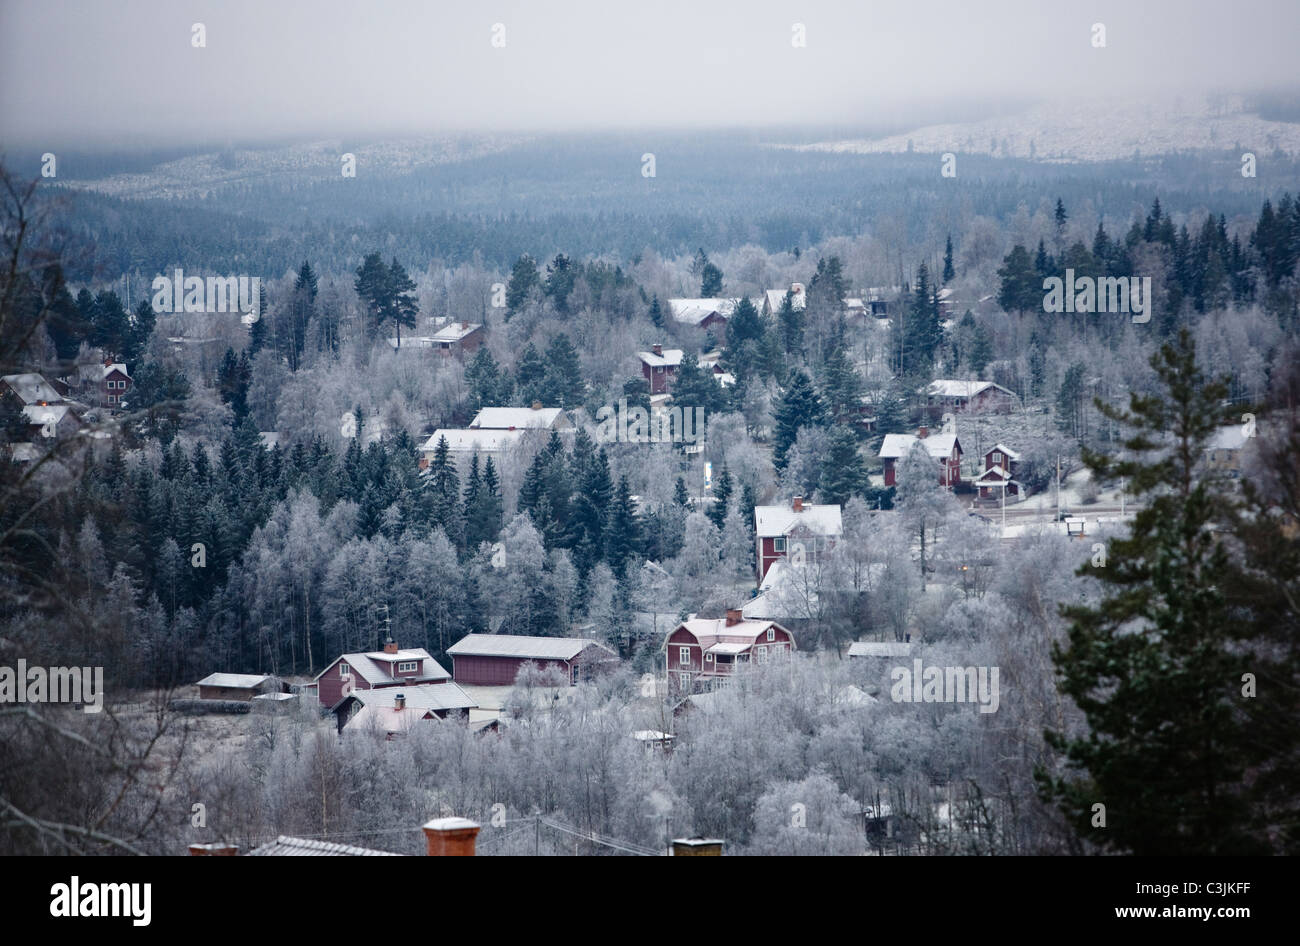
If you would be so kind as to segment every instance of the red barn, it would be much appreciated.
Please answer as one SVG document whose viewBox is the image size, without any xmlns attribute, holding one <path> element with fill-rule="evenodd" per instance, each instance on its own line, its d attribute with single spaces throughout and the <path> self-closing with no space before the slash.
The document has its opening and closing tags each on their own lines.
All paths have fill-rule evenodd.
<svg viewBox="0 0 1300 946">
<path fill-rule="evenodd" d="M 443 683 L 451 679 L 451 675 L 423 649 L 401 649 L 390 639 L 380 652 L 344 654 L 328 665 L 315 679 L 319 701 L 323 706 L 334 708 L 353 690 Z"/>
<path fill-rule="evenodd" d="M 619 660 L 618 655 L 605 645 L 591 639 L 542 637 L 498 634 L 469 634 L 448 649 L 447 653 L 453 660 L 453 674 L 456 683 L 464 685 L 503 686 L 513 685 L 520 669 L 527 663 L 533 663 L 543 670 L 557 668 L 564 673 L 572 685 L 597 673 L 612 668 Z"/>
<path fill-rule="evenodd" d="M 688 694 L 711 689 L 732 676 L 738 665 L 765 662 L 773 657 L 788 654 L 797 648 L 791 631 L 772 621 L 746 620 L 739 609 L 728 609 L 724 619 L 692 619 L 679 624 L 665 639 L 665 664 L 670 691 Z"/>
</svg>

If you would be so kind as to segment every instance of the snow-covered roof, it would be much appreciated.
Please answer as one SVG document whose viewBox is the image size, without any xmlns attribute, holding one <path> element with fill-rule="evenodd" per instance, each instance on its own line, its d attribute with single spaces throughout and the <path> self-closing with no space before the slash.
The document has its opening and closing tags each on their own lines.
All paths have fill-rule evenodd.
<svg viewBox="0 0 1300 946">
<path fill-rule="evenodd" d="M 801 512 L 795 512 L 790 504 L 763 506 L 756 506 L 754 512 L 757 537 L 770 537 L 787 535 L 797 526 L 805 526 L 815 535 L 840 535 L 842 531 L 842 518 L 840 504 L 826 504 L 818 505 L 803 503 Z"/>
<path fill-rule="evenodd" d="M 469 424 L 470 429 L 548 429 L 565 426 L 567 419 L 560 408 L 504 407 L 483 407 Z"/>
<path fill-rule="evenodd" d="M 60 423 L 68 413 L 70 409 L 68 405 L 59 404 L 49 405 L 30 404 L 23 407 L 22 411 L 30 424 L 43 426 L 52 422 L 56 425 Z"/>
<path fill-rule="evenodd" d="M 752 641 L 748 642 L 722 642 L 716 643 L 708 647 L 704 652 L 719 655 L 736 655 L 747 652 L 752 646 Z"/>
<path fill-rule="evenodd" d="M 1219 428 L 1207 443 L 1207 448 L 1213 450 L 1241 450 L 1245 445 L 1247 440 L 1244 425 L 1234 424 Z"/>
<path fill-rule="evenodd" d="M 431 348 L 436 346 L 440 341 L 432 336 L 403 335 L 400 339 L 394 336 L 388 338 L 388 342 L 394 349 L 405 348 Z"/>
<path fill-rule="evenodd" d="M 931 457 L 940 460 L 950 457 L 955 446 L 961 450 L 956 435 L 939 433 L 920 438 L 911 434 L 885 434 L 878 456 L 885 459 L 898 459 L 908 455 L 916 441 L 922 443 Z"/>
<path fill-rule="evenodd" d="M 985 456 L 995 451 L 1003 453 L 1011 460 L 1020 460 L 1020 453 L 1011 449 L 999 442 L 985 452 Z"/>
<path fill-rule="evenodd" d="M 931 382 L 925 390 L 925 394 L 930 397 L 941 397 L 970 399 L 989 389 L 996 389 L 1010 396 L 1015 397 L 1014 393 L 1004 387 L 993 382 L 944 379 L 939 379 Z"/>
<path fill-rule="evenodd" d="M 42 401 L 49 402 L 59 401 L 63 398 L 40 373 L 24 373 L 4 376 L 0 378 L 26 406 Z"/>
<path fill-rule="evenodd" d="M 632 733 L 632 738 L 642 742 L 665 741 L 670 741 L 676 738 L 671 734 L 653 730 L 639 730 Z"/>
<path fill-rule="evenodd" d="M 453 656 L 493 656 L 540 660 L 571 660 L 588 647 L 595 646 L 607 651 L 612 657 L 616 657 L 613 651 L 600 642 L 584 638 L 558 638 L 515 635 L 469 634 L 446 650 L 447 654 Z"/>
<path fill-rule="evenodd" d="M 423 661 L 420 677 L 402 677 L 398 682 L 409 682 L 413 687 L 416 683 L 450 679 L 451 675 L 423 648 L 401 650 L 394 654 L 375 652 L 345 654 L 328 665 L 313 679 L 317 680 L 340 660 L 347 664 L 352 671 L 371 684 L 392 682 L 393 678 L 385 665 L 398 661 Z"/>
<path fill-rule="evenodd" d="M 781 627 L 776 622 L 769 620 L 753 620 L 745 619 L 729 625 L 726 618 L 710 619 L 693 618 L 681 623 L 678 627 L 684 627 L 694 635 L 702 648 L 708 650 L 719 644 L 737 644 L 742 645 L 739 650 L 730 650 L 729 653 L 741 653 L 764 637 L 769 627 Z"/>
<path fill-rule="evenodd" d="M 697 325 L 711 315 L 716 314 L 728 319 L 742 299 L 738 298 L 694 299 L 669 299 L 668 303 L 673 319 L 681 323 Z M 761 299 L 754 304 L 761 305 Z"/>
<path fill-rule="evenodd" d="M 438 342 L 448 342 L 461 340 L 480 328 L 482 324 L 460 321 L 454 321 L 443 326 L 431 337 Z"/>
<path fill-rule="evenodd" d="M 975 484 L 994 485 L 1012 484 L 1019 486 L 1018 481 L 1014 480 L 1007 471 L 1000 467 L 994 466 L 984 471 L 974 479 Z"/>
<path fill-rule="evenodd" d="M 849 657 L 903 658 L 910 656 L 912 646 L 911 642 L 865 642 L 859 641 L 851 644 L 848 651 Z"/>
<path fill-rule="evenodd" d="M 249 856 L 404 856 L 395 853 L 312 839 L 306 839 L 280 835 L 276 840 L 263 845 L 248 852 Z"/>
<path fill-rule="evenodd" d="M 422 451 L 432 453 L 437 447 L 440 438 L 446 437 L 450 451 L 470 453 L 476 450 L 483 452 L 500 452 L 517 443 L 524 436 L 524 431 L 517 428 L 513 430 L 489 429 L 439 429 L 423 444 Z"/>
<path fill-rule="evenodd" d="M 218 672 L 211 674 L 199 681 L 196 685 L 214 687 L 254 689 L 273 677 L 268 675 L 225 673 Z"/>
<path fill-rule="evenodd" d="M 681 364 L 684 354 L 683 350 L 677 349 L 664 349 L 660 355 L 650 351 L 639 351 L 638 356 L 642 362 L 652 367 L 661 367 L 665 366 L 676 367 Z"/>
<path fill-rule="evenodd" d="M 349 694 L 365 706 L 393 710 L 397 696 L 404 696 L 406 709 L 431 710 L 440 711 L 452 709 L 465 709 L 478 708 L 478 703 L 454 682 L 437 683 L 390 687 L 366 690 L 355 689 Z"/>
<path fill-rule="evenodd" d="M 102 372 L 101 379 L 106 378 L 115 371 L 121 373 L 129 379 L 130 377 L 126 364 L 122 363 L 112 363 L 102 366 Z"/>
<path fill-rule="evenodd" d="M 769 289 L 764 292 L 767 307 L 772 312 L 779 312 L 784 303 L 785 296 L 788 290 L 784 289 Z M 804 309 L 806 304 L 806 293 L 802 291 L 797 291 L 793 293 L 791 301 L 793 310 L 798 311 Z"/>
</svg>

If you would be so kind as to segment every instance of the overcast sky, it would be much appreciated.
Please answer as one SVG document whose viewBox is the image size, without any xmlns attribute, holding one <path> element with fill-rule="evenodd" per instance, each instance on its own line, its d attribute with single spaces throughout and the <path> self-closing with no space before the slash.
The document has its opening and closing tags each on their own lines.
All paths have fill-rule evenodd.
<svg viewBox="0 0 1300 946">
<path fill-rule="evenodd" d="M 226 3 L 167 0 L 0 0 L 0 145 L 181 144 L 200 141 L 388 131 L 511 130 L 669 126 L 757 126 L 834 123 L 871 125 L 952 111 L 973 101 L 1219 89 L 1240 90 L 1297 81 L 1298 0 L 1200 0 L 871 2 L 864 0 L 534 0 L 519 3 L 440 0 L 235 0 Z M 1091 47 L 1091 26 L 1105 23 L 1107 48 Z M 190 45 L 194 22 L 206 25 L 206 49 Z M 807 47 L 792 47 L 792 25 L 805 26 Z M 491 45 L 495 23 L 505 24 L 505 48 Z"/>
</svg>

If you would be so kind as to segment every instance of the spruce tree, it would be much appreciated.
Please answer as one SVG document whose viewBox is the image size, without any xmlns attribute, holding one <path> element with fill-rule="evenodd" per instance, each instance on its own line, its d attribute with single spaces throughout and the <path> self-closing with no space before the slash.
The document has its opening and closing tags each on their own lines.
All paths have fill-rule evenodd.
<svg viewBox="0 0 1300 946">
<path fill-rule="evenodd" d="M 787 461 L 787 453 L 797 438 L 799 429 L 806 426 L 827 426 L 826 408 L 807 374 L 802 369 L 792 372 L 775 410 L 775 427 L 773 441 L 773 461 L 777 471 L 783 471 Z"/>
<path fill-rule="evenodd" d="M 829 452 L 821 472 L 819 487 L 823 501 L 832 504 L 845 505 L 853 495 L 863 495 L 868 481 L 862 455 L 859 451 L 857 439 L 849 428 L 839 427 L 832 432 Z"/>
<path fill-rule="evenodd" d="M 1104 848 L 1141 855 L 1185 856 L 1264 853 L 1268 846 L 1251 832 L 1245 782 L 1254 759 L 1248 716 L 1243 707 L 1242 672 L 1253 665 L 1249 650 L 1258 625 L 1233 612 L 1224 582 L 1231 562 L 1218 529 L 1231 513 L 1230 493 L 1200 463 L 1209 438 L 1229 419 L 1226 381 L 1209 381 L 1198 367 L 1190 334 L 1184 329 L 1173 344 L 1166 344 L 1151 362 L 1161 388 L 1155 394 L 1131 394 L 1128 411 L 1096 401 L 1102 413 L 1128 430 L 1125 459 L 1116 460 L 1083 449 L 1083 460 L 1096 477 L 1125 476 L 1130 493 L 1144 500 L 1126 536 L 1103 545 L 1104 565 L 1097 565 L 1096 555 L 1077 572 L 1101 583 L 1100 601 L 1061 607 L 1070 624 L 1067 644 L 1052 647 L 1061 689 L 1083 711 L 1090 731 L 1078 737 L 1049 731 L 1048 743 L 1065 756 L 1066 771 L 1038 772 L 1041 791 L 1059 806 L 1081 836 Z M 1105 827 L 1094 827 L 1098 804 L 1105 805 Z"/>
<path fill-rule="evenodd" d="M 721 531 L 728 509 L 730 500 L 733 490 L 733 481 L 728 468 L 724 465 L 719 473 L 714 486 L 714 501 L 707 513 L 709 518 L 717 528 Z"/>
<path fill-rule="evenodd" d="M 953 246 L 950 233 L 947 237 L 946 242 L 942 274 L 942 283 L 946 285 L 955 277 L 955 271 L 953 263 Z"/>
<path fill-rule="evenodd" d="M 606 545 L 606 560 L 614 574 L 621 580 L 626 576 L 628 566 L 639 552 L 641 541 L 641 522 L 631 495 L 628 479 L 625 475 L 620 478 L 610 509 Z"/>
</svg>

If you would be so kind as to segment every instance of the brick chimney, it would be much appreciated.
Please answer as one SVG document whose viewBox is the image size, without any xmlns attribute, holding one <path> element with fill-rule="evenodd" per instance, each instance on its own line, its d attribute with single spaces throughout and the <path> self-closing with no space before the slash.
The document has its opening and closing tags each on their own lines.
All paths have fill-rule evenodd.
<svg viewBox="0 0 1300 946">
<path fill-rule="evenodd" d="M 384 654 L 398 654 L 398 646 L 394 640 L 390 637 L 385 641 L 384 648 Z"/>
<path fill-rule="evenodd" d="M 469 328 L 470 324 L 467 320 L 461 320 L 461 327 L 464 331 Z"/>
<path fill-rule="evenodd" d="M 695 838 L 672 839 L 673 856 L 721 856 L 722 848 L 725 842 L 720 839 Z"/>
<path fill-rule="evenodd" d="M 743 614 L 741 609 L 726 609 L 726 626 L 732 626 L 742 622 L 744 619 Z"/>
<path fill-rule="evenodd" d="M 239 849 L 237 845 L 221 842 L 190 844 L 189 849 L 190 856 L 236 856 Z"/>
<path fill-rule="evenodd" d="M 531 405 L 531 409 L 535 411 L 539 411 L 543 409 L 543 405 L 541 401 L 534 400 Z"/>
<path fill-rule="evenodd" d="M 794 496 L 792 500 L 792 510 L 797 513 L 800 513 L 804 511 L 803 498 L 802 496 Z"/>
<path fill-rule="evenodd" d="M 662 343 L 657 343 L 653 345 L 653 353 L 657 356 L 662 356 Z"/>
<path fill-rule="evenodd" d="M 792 282 L 790 288 L 791 295 L 797 296 L 803 293 L 805 288 L 803 283 L 796 282 Z"/>
<path fill-rule="evenodd" d="M 923 425 L 918 428 L 917 439 L 925 439 L 928 435 L 928 428 Z"/>
<path fill-rule="evenodd" d="M 475 856 L 476 838 L 480 830 L 480 825 L 465 818 L 453 817 L 433 819 L 423 826 L 427 842 L 427 852 L 429 856 Z"/>
<path fill-rule="evenodd" d="M 398 692 L 400 693 L 395 694 L 394 701 L 394 706 L 395 710 L 400 711 L 404 710 L 406 701 L 404 693 Z"/>
</svg>

